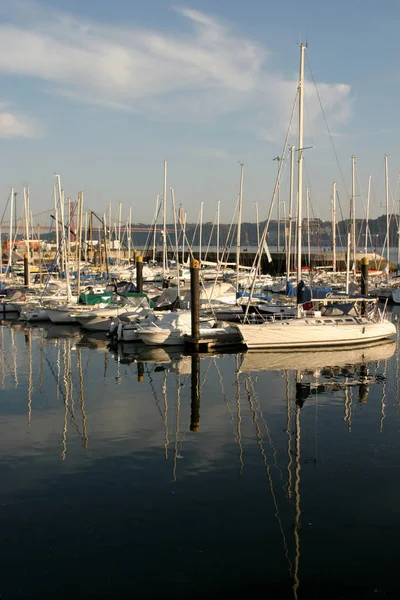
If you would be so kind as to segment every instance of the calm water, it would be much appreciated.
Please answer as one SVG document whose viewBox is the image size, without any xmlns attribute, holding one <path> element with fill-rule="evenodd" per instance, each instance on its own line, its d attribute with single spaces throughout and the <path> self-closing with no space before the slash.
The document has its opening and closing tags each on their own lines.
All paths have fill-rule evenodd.
<svg viewBox="0 0 400 600">
<path fill-rule="evenodd" d="M 259 594 L 272 598 L 397 598 L 400 592 L 397 573 L 400 532 L 400 432 L 399 357 L 396 344 L 348 354 L 270 355 L 224 355 L 195 358 L 170 356 L 163 350 L 137 352 L 133 347 L 110 351 L 105 340 L 81 337 L 78 329 L 25 328 L 7 323 L 0 327 L 0 522 L 2 532 L 0 594 L 2 598 L 25 597 L 208 598 Z"/>
</svg>

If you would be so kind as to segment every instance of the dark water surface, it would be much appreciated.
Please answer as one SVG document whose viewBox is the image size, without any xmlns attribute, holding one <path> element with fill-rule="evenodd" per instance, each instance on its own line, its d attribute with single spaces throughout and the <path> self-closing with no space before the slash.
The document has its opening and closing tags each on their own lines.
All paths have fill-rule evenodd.
<svg viewBox="0 0 400 600">
<path fill-rule="evenodd" d="M 105 340 L 83 337 L 79 329 L 31 328 L 4 323 L 0 328 L 0 502 L 1 560 L 0 597 L 173 598 L 217 598 L 261 595 L 271 598 L 399 598 L 398 551 L 400 536 L 400 414 L 398 343 L 347 353 L 220 355 L 194 358 L 131 346 L 110 351 Z"/>
</svg>

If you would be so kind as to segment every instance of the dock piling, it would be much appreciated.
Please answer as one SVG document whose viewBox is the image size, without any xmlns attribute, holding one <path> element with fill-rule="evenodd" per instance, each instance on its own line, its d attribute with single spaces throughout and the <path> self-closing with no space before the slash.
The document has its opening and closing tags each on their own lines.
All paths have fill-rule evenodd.
<svg viewBox="0 0 400 600">
<path fill-rule="evenodd" d="M 136 259 L 136 280 L 137 292 L 142 293 L 143 293 L 143 258 L 140 254 Z"/>
<path fill-rule="evenodd" d="M 198 346 L 200 335 L 199 316 L 200 294 L 200 285 L 199 274 L 200 262 L 196 259 L 192 259 L 190 266 L 190 271 L 191 287 L 190 291 L 191 301 L 191 334 L 193 349 L 198 350 Z"/>
<path fill-rule="evenodd" d="M 24 284 L 25 286 L 29 286 L 30 281 L 29 262 L 29 255 L 30 254 L 26 253 L 24 255 Z"/>
</svg>

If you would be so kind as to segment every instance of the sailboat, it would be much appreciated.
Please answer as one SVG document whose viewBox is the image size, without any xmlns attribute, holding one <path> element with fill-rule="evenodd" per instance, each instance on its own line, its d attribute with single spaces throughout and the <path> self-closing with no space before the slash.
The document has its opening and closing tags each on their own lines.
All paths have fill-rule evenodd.
<svg viewBox="0 0 400 600">
<path fill-rule="evenodd" d="M 315 306 L 311 298 L 302 293 L 304 286 L 302 279 L 302 196 L 303 174 L 303 114 L 304 92 L 304 61 L 306 45 L 300 44 L 300 71 L 298 87 L 298 110 L 299 118 L 297 192 L 298 197 L 297 218 L 297 305 L 296 318 L 277 321 L 267 321 L 261 324 L 236 324 L 243 342 L 249 349 L 266 348 L 291 348 L 345 346 L 363 345 L 390 337 L 396 333 L 395 325 L 386 318 L 385 311 L 381 311 L 375 301 L 373 307 L 368 299 L 361 297 L 357 299 L 346 299 L 345 305 L 343 298 L 330 298 L 318 303 L 318 310 L 312 310 Z M 264 231 L 262 243 L 266 240 Z"/>
</svg>

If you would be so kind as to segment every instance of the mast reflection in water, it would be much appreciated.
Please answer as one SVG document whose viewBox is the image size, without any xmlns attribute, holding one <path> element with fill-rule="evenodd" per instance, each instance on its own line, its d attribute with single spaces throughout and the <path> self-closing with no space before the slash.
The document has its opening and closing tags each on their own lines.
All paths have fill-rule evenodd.
<svg viewBox="0 0 400 600">
<path fill-rule="evenodd" d="M 343 352 L 267 353 L 183 356 L 180 351 L 129 345 L 110 348 L 106 338 L 83 336 L 78 328 L 24 328 L 17 323 L 0 327 L 1 459 L 2 595 L 6 597 L 85 595 L 89 597 L 185 598 L 257 593 L 281 598 L 398 596 L 396 553 L 399 530 L 398 507 L 399 363 L 396 342 Z"/>
</svg>

